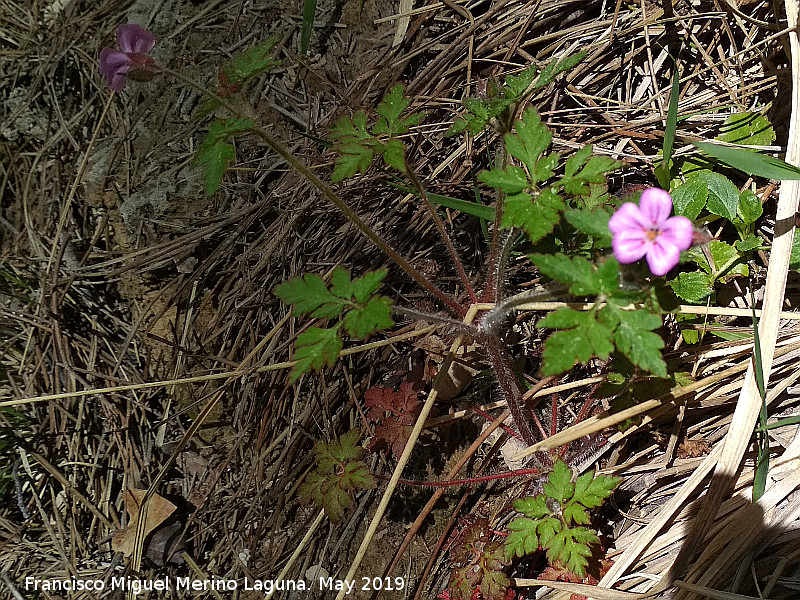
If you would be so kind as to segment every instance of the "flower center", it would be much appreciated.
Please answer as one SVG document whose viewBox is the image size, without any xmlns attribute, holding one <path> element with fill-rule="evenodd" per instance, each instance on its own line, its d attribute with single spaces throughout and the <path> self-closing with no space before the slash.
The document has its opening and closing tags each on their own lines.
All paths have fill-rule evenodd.
<svg viewBox="0 0 800 600">
<path fill-rule="evenodd" d="M 650 229 L 646 231 L 646 234 L 648 241 L 652 241 L 661 234 L 661 231 L 657 229 Z"/>
</svg>

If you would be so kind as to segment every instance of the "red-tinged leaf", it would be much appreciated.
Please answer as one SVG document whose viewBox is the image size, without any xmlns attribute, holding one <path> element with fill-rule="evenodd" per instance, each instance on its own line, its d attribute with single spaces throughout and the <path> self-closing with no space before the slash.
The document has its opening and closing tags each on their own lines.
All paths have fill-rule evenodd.
<svg viewBox="0 0 800 600">
<path fill-rule="evenodd" d="M 418 393 L 415 389 L 413 383 L 405 381 L 396 392 L 391 388 L 374 387 L 365 391 L 365 405 L 368 410 L 367 417 L 370 421 L 379 422 L 385 419 L 387 413 L 400 417 L 399 422 L 403 424 L 413 424 L 422 403 L 418 399 Z"/>
<path fill-rule="evenodd" d="M 380 450 L 389 451 L 399 460 L 410 436 L 413 426 L 405 426 L 400 424 L 397 417 L 388 417 L 382 424 L 377 426 L 373 437 L 368 445 L 368 450 L 372 452 Z"/>
<path fill-rule="evenodd" d="M 549 566 L 536 578 L 547 581 L 563 581 L 573 583 L 581 583 L 582 580 L 573 573 L 559 565 L 559 567 Z"/>
</svg>

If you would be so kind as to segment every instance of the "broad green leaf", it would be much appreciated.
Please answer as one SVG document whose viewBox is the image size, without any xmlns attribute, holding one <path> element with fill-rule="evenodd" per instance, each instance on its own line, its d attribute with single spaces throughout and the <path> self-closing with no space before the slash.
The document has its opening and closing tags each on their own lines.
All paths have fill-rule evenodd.
<svg viewBox="0 0 800 600">
<path fill-rule="evenodd" d="M 728 165 L 749 175 L 762 177 L 767 179 L 782 180 L 800 180 L 800 168 L 789 164 L 784 161 L 751 150 L 704 142 L 692 142 L 695 146 L 705 153 Z"/>
<path fill-rule="evenodd" d="M 745 145 L 762 146 L 770 145 L 775 139 L 775 132 L 769 121 L 761 114 L 749 112 L 744 112 L 730 115 L 720 129 L 720 133 L 715 139 L 725 142 Z"/>
<path fill-rule="evenodd" d="M 580 503 L 569 503 L 563 510 L 563 517 L 566 523 L 570 524 L 575 523 L 581 525 L 585 525 L 590 524 L 591 520 L 589 515 L 585 508 Z"/>
<path fill-rule="evenodd" d="M 402 113 L 410 106 L 411 100 L 404 96 L 404 87 L 399 84 L 393 87 L 376 109 L 379 117 L 372 130 L 372 134 L 376 136 L 385 136 L 392 138 L 407 133 L 412 126 L 419 124 L 424 116 L 424 113 L 415 113 L 401 118 Z"/>
<path fill-rule="evenodd" d="M 739 240 L 735 242 L 736 249 L 743 253 L 749 252 L 759 247 L 763 244 L 762 240 L 758 237 L 751 233 L 743 240 Z"/>
<path fill-rule="evenodd" d="M 714 269 L 713 273 L 716 278 L 723 274 L 728 275 L 741 275 L 748 276 L 749 270 L 746 263 L 735 264 L 737 260 L 742 258 L 738 250 L 724 242 L 713 240 L 708 244 L 708 248 L 714 262 Z"/>
<path fill-rule="evenodd" d="M 386 297 L 373 297 L 362 307 L 352 309 L 346 313 L 343 321 L 346 329 L 349 335 L 357 339 L 362 339 L 374 332 L 383 329 L 387 329 L 393 326 L 394 322 L 391 317 L 391 299 Z"/>
<path fill-rule="evenodd" d="M 543 548 L 548 548 L 552 542 L 553 539 L 563 530 L 564 526 L 562 522 L 559 518 L 551 517 L 546 517 L 539 521 L 537 527 L 537 531 L 539 535 L 539 539 L 540 543 Z"/>
<path fill-rule="evenodd" d="M 340 478 L 339 486 L 346 490 L 351 489 L 370 489 L 374 488 L 376 484 L 374 479 L 365 465 L 361 461 L 346 463 Z"/>
<path fill-rule="evenodd" d="M 671 194 L 673 201 L 675 214 L 684 216 L 692 220 L 696 220 L 701 211 L 705 206 L 708 199 L 708 187 L 706 183 L 698 178 L 697 174 L 693 174 L 686 178 L 686 182 L 676 187 Z"/>
<path fill-rule="evenodd" d="M 589 184 L 593 183 L 597 184 L 604 183 L 606 179 L 605 174 L 619 168 L 622 163 L 605 156 L 591 156 L 593 146 L 587 145 L 567 160 L 565 164 L 565 176 L 557 183 L 563 185 L 565 193 L 576 196 L 587 195 L 591 192 Z"/>
<path fill-rule="evenodd" d="M 551 335 L 545 343 L 542 372 L 547 376 L 562 373 L 572 368 L 576 363 L 585 364 L 593 355 L 606 360 L 613 350 L 612 331 L 597 321 L 592 313 L 585 313 L 566 308 L 562 308 L 549 314 L 537 324 L 537 328 L 548 328 L 567 329 L 563 331 L 557 331 Z"/>
<path fill-rule="evenodd" d="M 504 79 L 505 88 L 503 92 L 506 98 L 510 100 L 515 101 L 522 96 L 533 82 L 538 70 L 535 64 L 531 64 L 517 75 L 509 75 Z"/>
<path fill-rule="evenodd" d="M 405 146 L 399 139 L 392 139 L 382 146 L 382 155 L 386 165 L 402 173 L 406 173 L 405 154 Z"/>
<path fill-rule="evenodd" d="M 500 225 L 503 228 L 520 227 L 524 229 L 528 235 L 531 242 L 535 243 L 553 230 L 555 224 L 559 222 L 561 213 L 565 207 L 564 200 L 547 188 L 541 192 L 536 200 L 524 192 L 508 195 L 505 200 L 504 209 Z"/>
<path fill-rule="evenodd" d="M 371 147 L 367 147 L 356 144 L 349 144 L 338 147 L 340 154 L 336 161 L 336 166 L 331 176 L 332 182 L 337 183 L 354 175 L 358 172 L 365 173 L 370 167 L 373 157 L 373 151 Z"/>
<path fill-rule="evenodd" d="M 333 366 L 342 348 L 342 341 L 337 327 L 330 329 L 324 329 L 312 327 L 297 337 L 293 359 L 297 361 L 289 377 L 289 382 L 294 383 L 300 376 L 313 370 L 318 370 L 324 365 Z"/>
<path fill-rule="evenodd" d="M 348 302 L 341 297 L 335 296 L 329 292 L 324 281 L 318 274 L 306 274 L 283 283 L 275 288 L 275 294 L 286 303 L 293 306 L 296 314 L 303 314 L 310 313 L 313 318 L 330 318 L 340 313 Z M 349 283 L 349 272 L 340 268 L 333 272 L 338 278 L 342 276 L 342 271 L 347 274 L 347 278 Z"/>
<path fill-rule="evenodd" d="M 546 86 L 553 81 L 558 74 L 570 70 L 582 61 L 587 52 L 583 51 L 566 57 L 558 61 L 552 61 L 546 65 L 536 80 L 534 87 L 536 89 Z"/>
<path fill-rule="evenodd" d="M 713 277 L 704 273 L 696 272 L 689 272 L 687 273 L 680 273 L 677 278 L 673 279 L 669 283 L 676 295 L 687 302 L 696 304 L 701 302 L 713 293 L 711 285 L 713 281 Z"/>
<path fill-rule="evenodd" d="M 331 177 L 334 183 L 338 182 L 353 176 L 357 172 L 366 172 L 370 167 L 374 154 L 375 139 L 366 131 L 367 114 L 361 109 L 351 117 L 344 116 L 337 121 L 331 129 L 331 136 L 334 140 L 334 150 L 339 153 L 336 163 L 336 167 Z"/>
<path fill-rule="evenodd" d="M 751 190 L 747 189 L 740 194 L 737 214 L 744 224 L 748 225 L 753 223 L 763 214 L 763 208 L 760 199 Z"/>
<path fill-rule="evenodd" d="M 739 191 L 731 181 L 721 174 L 710 172 L 699 172 L 695 176 L 707 185 L 708 191 L 707 209 L 711 213 L 725 218 L 732 222 L 736 217 L 739 201 Z"/>
</svg>

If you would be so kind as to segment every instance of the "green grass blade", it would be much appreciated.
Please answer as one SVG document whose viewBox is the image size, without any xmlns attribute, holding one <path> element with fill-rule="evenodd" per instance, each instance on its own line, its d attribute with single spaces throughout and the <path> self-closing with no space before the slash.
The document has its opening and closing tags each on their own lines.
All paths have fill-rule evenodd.
<svg viewBox="0 0 800 600">
<path fill-rule="evenodd" d="M 458 211 L 488 221 L 494 221 L 495 217 L 495 211 L 493 207 L 473 202 L 436 194 L 428 192 L 427 194 L 430 201 L 435 204 Z M 398 186 L 401 190 L 419 197 L 419 193 L 415 190 L 402 186 Z"/>
<path fill-rule="evenodd" d="M 758 435 L 758 453 L 756 471 L 754 476 L 753 493 L 753 501 L 756 502 L 764 495 L 769 467 L 769 435 L 766 431 L 768 415 L 766 401 L 766 395 L 764 373 L 761 358 L 761 346 L 758 325 L 758 318 L 756 314 L 754 297 L 751 288 L 750 293 L 754 335 L 754 373 L 758 389 L 762 402 L 759 418 L 761 431 Z"/>
<path fill-rule="evenodd" d="M 800 180 L 800 168 L 789 164 L 784 161 L 748 149 L 738 148 L 705 142 L 691 142 L 701 151 L 718 160 L 749 175 L 762 177 L 767 179 L 782 180 Z"/>
<path fill-rule="evenodd" d="M 310 41 L 311 34 L 315 17 L 317 4 L 317 0 L 304 0 L 303 13 L 303 18 L 301 27 L 300 50 L 300 55 L 306 55 Z"/>
<path fill-rule="evenodd" d="M 670 168 L 669 164 L 671 159 L 677 125 L 680 75 L 676 60 L 672 81 L 672 85 L 665 130 L 664 132 L 663 155 L 663 160 L 661 166 L 655 169 L 655 173 L 661 188 L 668 191 L 670 186 Z"/>
<path fill-rule="evenodd" d="M 790 425 L 800 424 L 800 416 L 794 416 L 792 417 L 788 417 L 771 424 L 769 424 L 765 427 L 761 426 L 755 431 L 762 432 L 767 431 L 785 426 Z"/>
</svg>

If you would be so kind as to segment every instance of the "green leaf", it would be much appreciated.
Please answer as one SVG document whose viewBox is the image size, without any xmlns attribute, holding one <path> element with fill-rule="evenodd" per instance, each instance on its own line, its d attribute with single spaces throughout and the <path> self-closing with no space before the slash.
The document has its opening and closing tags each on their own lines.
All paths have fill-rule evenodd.
<svg viewBox="0 0 800 600">
<path fill-rule="evenodd" d="M 583 313 L 566 307 L 549 314 L 537 324 L 537 328 L 548 328 L 566 329 L 566 331 L 558 331 L 552 334 L 545 343 L 542 372 L 547 376 L 562 373 L 572 368 L 576 363 L 585 364 L 593 355 L 606 360 L 613 350 L 612 337 L 612 330 L 597 321 L 593 313 Z"/>
<path fill-rule="evenodd" d="M 552 135 L 548 128 L 543 124 L 537 111 L 529 107 L 523 114 L 522 119 L 515 122 L 516 133 L 509 133 L 504 137 L 506 149 L 511 155 L 524 163 L 533 184 L 546 180 L 554 175 L 552 168 L 552 158 L 539 163 L 543 152 L 550 144 Z"/>
<path fill-rule="evenodd" d="M 565 218 L 575 229 L 592 237 L 603 247 L 608 247 L 611 243 L 612 236 L 608 227 L 608 222 L 611 216 L 610 210 L 603 208 L 599 208 L 594 210 L 588 210 L 584 209 L 580 210 L 573 209 L 567 210 L 564 214 Z"/>
<path fill-rule="evenodd" d="M 585 575 L 585 571 L 588 564 L 588 559 L 592 554 L 591 546 L 599 543 L 599 538 L 590 530 L 584 527 L 577 527 L 573 528 L 563 528 L 552 540 L 550 544 L 546 547 L 548 560 L 552 564 L 558 562 L 582 579 Z"/>
<path fill-rule="evenodd" d="M 317 0 L 304 0 L 303 7 L 303 14 L 302 18 L 300 42 L 299 49 L 302 56 L 306 56 L 308 48 L 315 18 L 317 5 Z"/>
<path fill-rule="evenodd" d="M 391 299 L 384 297 L 372 297 L 363 307 L 355 308 L 346 313 L 343 321 L 346 329 L 349 335 L 357 339 L 362 339 L 374 332 L 383 329 L 387 329 L 393 326 L 394 322 L 391 317 Z"/>
<path fill-rule="evenodd" d="M 352 282 L 352 294 L 357 302 L 362 304 L 367 301 L 372 294 L 380 287 L 381 283 L 388 273 L 387 269 L 383 268 L 366 273 Z"/>
<path fill-rule="evenodd" d="M 743 240 L 739 240 L 735 242 L 735 246 L 738 251 L 742 253 L 749 252 L 761 246 L 763 242 L 760 238 L 751 233 Z"/>
<path fill-rule="evenodd" d="M 569 503 L 563 510 L 563 517 L 566 523 L 589 524 L 591 520 L 588 513 L 584 507 L 577 503 Z"/>
<path fill-rule="evenodd" d="M 695 175 L 698 179 L 705 183 L 708 189 L 708 194 L 707 209 L 713 214 L 724 217 L 730 221 L 733 221 L 737 214 L 739 199 L 739 192 L 735 185 L 726 177 L 718 173 L 701 171 Z"/>
<path fill-rule="evenodd" d="M 349 294 L 337 297 L 329 292 L 324 281 L 318 274 L 306 274 L 300 277 L 296 277 L 275 287 L 275 294 L 286 303 L 293 306 L 296 314 L 305 314 L 310 313 L 313 318 L 330 318 L 339 314 L 348 303 L 344 298 L 349 298 Z M 343 273 L 345 272 L 349 286 L 349 271 L 340 267 L 334 271 L 336 279 L 334 284 L 337 290 L 341 290 Z"/>
<path fill-rule="evenodd" d="M 655 173 L 661 188 L 665 190 L 669 190 L 670 174 L 670 166 L 677 123 L 679 94 L 680 74 L 677 61 L 675 61 L 672 77 L 672 83 L 668 111 L 665 126 L 663 148 L 663 159 L 661 164 L 655 169 Z"/>
<path fill-rule="evenodd" d="M 548 517 L 539 521 L 537 528 L 537 532 L 539 536 L 540 545 L 545 548 L 549 546 L 557 535 L 563 530 L 564 526 L 563 522 L 559 519 L 554 517 Z"/>
<path fill-rule="evenodd" d="M 381 147 L 381 153 L 387 166 L 393 168 L 402 173 L 406 173 L 405 154 L 405 146 L 399 139 L 392 139 Z"/>
<path fill-rule="evenodd" d="M 489 171 L 482 171 L 478 176 L 479 181 L 497 189 L 506 194 L 517 194 L 530 187 L 530 184 L 524 170 L 518 166 L 510 165 L 503 169 L 495 168 Z"/>
<path fill-rule="evenodd" d="M 343 435 L 339 439 L 328 442 L 319 441 L 315 445 L 313 450 L 316 463 L 316 470 L 323 474 L 331 473 L 339 466 L 350 461 L 357 461 L 364 457 L 365 451 L 358 443 L 360 436 L 359 431 L 354 429 Z"/>
<path fill-rule="evenodd" d="M 662 357 L 661 350 L 664 346 L 663 339 L 652 330 L 660 328 L 662 324 L 660 317 L 644 310 L 624 310 L 610 302 L 601 310 L 600 317 L 609 325 L 615 321 L 614 340 L 617 349 L 629 359 L 633 364 L 654 374 L 659 377 L 667 377 L 666 364 Z"/>
<path fill-rule="evenodd" d="M 339 153 L 336 163 L 336 167 L 331 177 L 334 183 L 338 182 L 353 176 L 357 172 L 366 172 L 370 167 L 374 153 L 374 139 L 366 130 L 367 114 L 362 110 L 355 113 L 352 118 L 345 116 L 338 120 L 331 129 L 331 136 L 334 140 L 334 150 Z"/>
<path fill-rule="evenodd" d="M 570 293 L 576 296 L 592 296 L 612 293 L 618 286 L 617 281 L 618 263 L 612 258 L 603 263 L 603 273 L 593 268 L 593 264 L 583 257 L 570 258 L 563 254 L 559 253 L 554 255 L 544 254 L 536 254 L 529 257 L 542 273 L 554 280 L 570 285 Z"/>
<path fill-rule="evenodd" d="M 760 199 L 751 190 L 747 189 L 740 193 L 737 213 L 742 222 L 747 225 L 754 223 L 763 214 L 763 208 Z"/>
<path fill-rule="evenodd" d="M 563 461 L 559 459 L 554 463 L 552 472 L 548 474 L 548 482 L 543 485 L 543 493 L 548 497 L 559 501 L 562 505 L 573 496 L 575 487 L 571 480 L 573 472 Z"/>
<path fill-rule="evenodd" d="M 534 519 L 538 519 L 547 515 L 551 513 L 550 512 L 545 503 L 545 496 L 541 494 L 537 494 L 536 496 L 523 498 L 514 500 L 513 504 L 514 510 Z"/>
<path fill-rule="evenodd" d="M 342 340 L 338 333 L 339 325 L 331 329 L 324 329 L 313 327 L 299 335 L 295 343 L 295 352 L 293 358 L 296 362 L 290 375 L 289 382 L 294 383 L 300 376 L 313 370 L 318 370 L 324 365 L 333 366 L 342 348 Z"/>
<path fill-rule="evenodd" d="M 508 524 L 508 528 L 511 532 L 507 537 L 505 542 L 506 554 L 507 558 L 520 557 L 535 553 L 539 548 L 539 538 L 537 532 L 537 528 L 539 521 L 526 518 L 515 518 Z"/>
<path fill-rule="evenodd" d="M 687 217 L 691 220 L 696 220 L 701 211 L 705 206 L 708 199 L 708 185 L 694 173 L 687 178 L 685 182 L 675 188 L 671 194 L 673 201 L 675 214 Z"/>
<path fill-rule="evenodd" d="M 563 199 L 548 188 L 541 192 L 535 201 L 531 196 L 524 192 L 510 195 L 506 197 L 502 218 L 500 224 L 502 228 L 521 227 L 526 231 L 532 243 L 536 242 L 553 230 L 555 224 L 559 222 L 561 213 L 565 207 Z"/>
<path fill-rule="evenodd" d="M 610 496 L 615 488 L 621 483 L 622 479 L 618 477 L 609 476 L 601 474 L 595 476 L 594 471 L 590 471 L 578 477 L 575 483 L 574 501 L 578 502 L 587 508 L 593 508 L 601 506 L 604 500 Z"/>
<path fill-rule="evenodd" d="M 720 133 L 715 139 L 725 142 L 745 145 L 764 146 L 770 145 L 776 138 L 774 130 L 770 122 L 763 116 L 757 113 L 744 112 L 730 115 L 720 129 Z"/>
<path fill-rule="evenodd" d="M 227 142 L 228 138 L 237 133 L 248 131 L 256 126 L 251 119 L 231 118 L 226 120 L 216 120 L 210 124 L 208 133 L 196 152 L 194 159 L 195 163 L 203 167 L 206 194 L 211 197 L 220 187 L 223 176 L 227 169 L 229 162 L 235 159 L 235 151 L 233 146 Z"/>
<path fill-rule="evenodd" d="M 719 277 L 723 274 L 732 275 L 742 275 L 747 276 L 749 272 L 747 264 L 743 263 L 736 264 L 742 257 L 738 250 L 724 242 L 713 240 L 708 244 L 708 248 L 714 262 L 713 276 Z"/>
<path fill-rule="evenodd" d="M 278 36 L 273 36 L 264 42 L 258 45 L 248 48 L 232 58 L 227 68 L 225 68 L 225 73 L 231 83 L 241 83 L 251 78 L 280 64 L 278 60 L 271 58 L 269 54 L 280 39 Z M 316 0 L 306 0 L 309 2 L 316 2 Z"/>
<path fill-rule="evenodd" d="M 695 146 L 705 153 L 728 165 L 749 175 L 762 177 L 767 179 L 782 180 L 800 180 L 800 168 L 789 164 L 784 161 L 751 150 L 704 142 L 692 142 Z"/>
<path fill-rule="evenodd" d="M 795 229 L 794 233 L 792 249 L 790 257 L 790 263 L 789 267 L 794 270 L 800 270 L 800 229 Z"/>
<path fill-rule="evenodd" d="M 552 82 L 558 74 L 570 70 L 579 64 L 586 55 L 586 50 L 566 57 L 558 61 L 552 61 L 546 65 L 535 82 L 534 90 L 545 86 Z"/>
<path fill-rule="evenodd" d="M 687 273 L 681 273 L 674 279 L 669 282 L 676 295 L 682 299 L 690 303 L 699 303 L 713 293 L 711 285 L 713 281 L 713 277 L 703 273 L 697 272 L 691 272 Z"/>
<path fill-rule="evenodd" d="M 605 183 L 606 179 L 605 174 L 618 168 L 623 164 L 605 156 L 590 156 L 593 149 L 591 145 L 587 145 L 567 160 L 565 164 L 565 176 L 557 183 L 563 185 L 565 193 L 575 196 L 590 195 L 589 183 L 599 184 Z"/>
<path fill-rule="evenodd" d="M 353 489 L 371 489 L 375 487 L 376 483 L 366 466 L 361 461 L 346 463 L 340 477 L 339 486 L 346 490 Z"/>
</svg>

